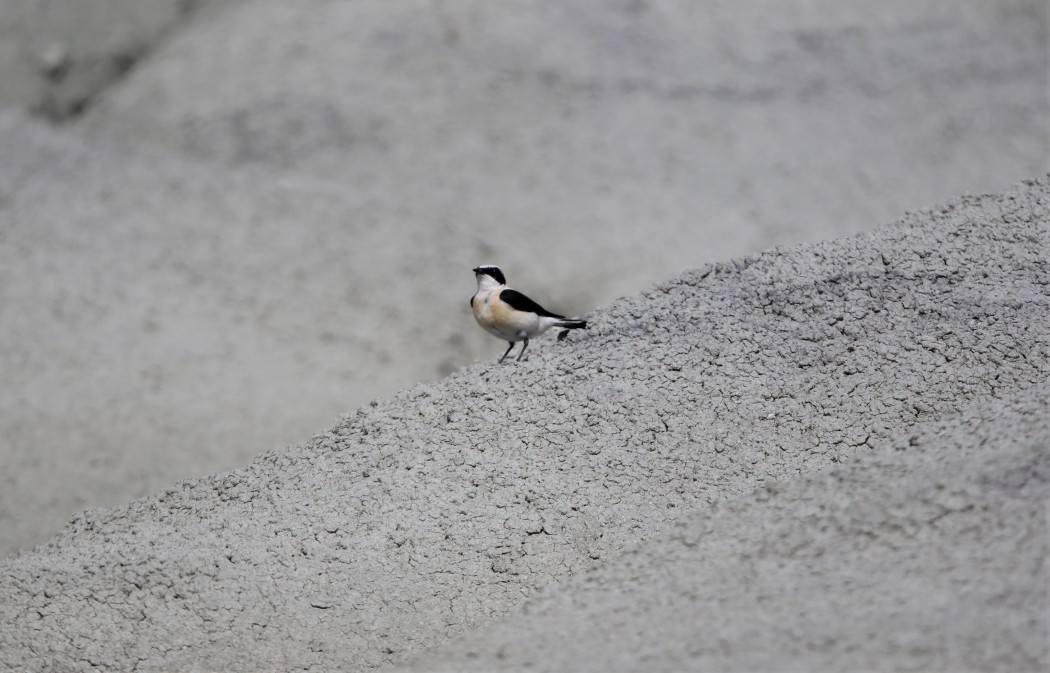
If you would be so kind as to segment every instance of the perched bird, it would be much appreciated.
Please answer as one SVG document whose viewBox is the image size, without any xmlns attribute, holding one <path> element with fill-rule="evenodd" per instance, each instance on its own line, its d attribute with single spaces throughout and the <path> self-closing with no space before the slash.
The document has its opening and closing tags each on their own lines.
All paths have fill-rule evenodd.
<svg viewBox="0 0 1050 673">
<path fill-rule="evenodd" d="M 560 341 L 570 329 L 586 328 L 587 324 L 584 320 L 572 319 L 550 312 L 520 292 L 507 288 L 504 274 L 497 266 L 484 265 L 472 269 L 476 275 L 478 289 L 470 301 L 473 314 L 479 325 L 489 333 L 508 342 L 510 346 L 499 360 L 501 364 L 519 340 L 525 342 L 516 360 L 521 360 L 530 338 L 538 336 L 552 327 L 567 328 L 557 337 Z"/>
</svg>

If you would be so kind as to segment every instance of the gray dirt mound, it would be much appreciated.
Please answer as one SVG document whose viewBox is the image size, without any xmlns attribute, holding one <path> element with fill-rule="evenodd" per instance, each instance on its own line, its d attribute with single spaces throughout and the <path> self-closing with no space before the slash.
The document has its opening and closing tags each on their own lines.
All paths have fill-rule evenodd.
<svg viewBox="0 0 1050 673">
<path fill-rule="evenodd" d="M 84 513 L 50 544 L 0 564 L 0 663 L 24 671 L 82 667 L 106 670 L 306 670 L 365 669 L 397 661 L 506 614 L 546 585 L 603 566 L 674 525 L 733 515 L 741 506 L 711 507 L 755 492 L 772 479 L 788 485 L 772 514 L 747 519 L 798 547 L 813 529 L 789 527 L 787 519 L 808 517 L 810 487 L 791 482 L 849 458 L 893 445 L 907 427 L 940 420 L 949 424 L 977 403 L 991 408 L 1046 380 L 1050 367 L 1050 279 L 1050 180 L 1041 179 L 992 197 L 966 198 L 869 235 L 767 253 L 694 271 L 589 315 L 594 328 L 560 343 L 537 344 L 529 362 L 500 366 L 485 362 L 359 411 L 304 445 L 266 454 L 242 470 L 180 485 L 122 508 Z M 984 517 L 1008 517 L 1012 509 L 988 507 L 945 562 L 945 572 L 991 582 L 1045 578 L 1045 564 L 1001 572 L 964 552 L 998 543 Z M 1010 450 L 997 468 L 993 454 L 949 481 L 948 504 L 960 483 L 977 503 L 995 503 L 982 489 L 1005 489 L 1029 523 L 1034 511 L 1010 466 L 1025 470 L 1026 456 Z M 857 507 L 879 507 L 879 482 L 899 478 L 900 464 L 880 453 L 863 475 L 871 485 Z M 890 520 L 929 522 L 930 502 L 906 497 L 910 481 L 886 501 L 911 512 L 886 511 Z M 1042 604 L 1025 604 L 1021 653 L 992 665 L 1043 656 L 1034 643 Z M 921 440 L 914 451 L 932 455 L 909 467 L 936 472 L 939 451 L 957 452 L 953 443 Z M 1046 426 L 1019 422 L 1005 427 L 1023 448 Z M 1031 533 L 1036 549 L 1046 548 L 1046 528 L 1021 522 L 1005 530 Z M 910 582 L 906 567 L 871 574 L 872 582 Z M 709 559 L 712 569 L 739 557 L 739 547 L 725 540 L 725 557 Z M 845 539 L 844 562 L 864 548 L 852 534 Z M 890 649 L 892 631 L 869 636 L 888 640 L 863 652 Z M 734 619 L 745 619 L 749 609 L 736 597 Z M 914 558 L 928 578 L 934 559 Z M 739 545 L 764 538 L 762 531 L 750 531 Z M 905 648 L 904 663 L 927 661 Z M 978 474 L 1006 476 L 990 486 Z M 778 594 L 778 611 L 796 599 Z M 1038 560 L 1028 550 L 1017 563 Z M 962 628 L 936 642 L 952 642 Z"/>
<path fill-rule="evenodd" d="M 552 586 L 497 625 L 461 636 L 446 646 L 420 654 L 406 671 L 595 671 L 844 671 L 897 670 L 952 671 L 1044 671 L 1049 663 L 1050 619 L 1047 575 L 1050 475 L 1050 387 L 1044 382 L 1010 399 L 963 407 L 948 420 L 923 422 L 838 467 L 805 478 L 772 480 L 753 493 L 685 516 L 653 539 L 632 548 L 606 566 Z"/>
</svg>

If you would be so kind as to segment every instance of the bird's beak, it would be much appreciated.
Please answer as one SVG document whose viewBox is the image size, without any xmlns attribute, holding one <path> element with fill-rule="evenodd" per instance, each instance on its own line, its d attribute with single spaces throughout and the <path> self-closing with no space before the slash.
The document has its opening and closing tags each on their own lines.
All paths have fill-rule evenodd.
<svg viewBox="0 0 1050 673">
<path fill-rule="evenodd" d="M 473 269 L 471 270 L 476 274 L 480 272 L 480 267 L 477 267 Z"/>
</svg>

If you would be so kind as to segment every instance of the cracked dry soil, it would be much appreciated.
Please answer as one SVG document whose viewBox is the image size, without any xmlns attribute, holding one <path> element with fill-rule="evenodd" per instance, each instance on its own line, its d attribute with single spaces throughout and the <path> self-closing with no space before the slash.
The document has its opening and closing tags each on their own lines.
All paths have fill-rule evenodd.
<svg viewBox="0 0 1050 673">
<path fill-rule="evenodd" d="M 991 407 L 1046 381 L 1050 363 L 1049 181 L 1043 177 L 994 196 L 967 197 L 871 234 L 777 250 L 696 270 L 593 312 L 589 332 L 537 348 L 528 361 L 506 367 L 481 362 L 435 384 L 421 385 L 357 411 L 302 445 L 267 453 L 241 470 L 188 482 L 123 507 L 81 514 L 50 544 L 0 563 L 0 662 L 8 670 L 364 670 L 400 662 L 513 612 L 525 599 L 561 580 L 590 576 L 684 520 L 697 521 L 730 500 L 753 500 L 773 479 L 786 484 L 893 444 L 906 429 Z M 939 543 L 963 545 L 953 555 L 958 581 L 1046 582 L 1045 563 L 1007 574 L 983 573 L 980 536 Z M 836 644 L 825 643 L 826 662 L 873 666 L 900 634 L 891 629 L 873 636 L 870 658 L 834 658 Z M 749 524 L 806 538 L 821 530 L 791 517 L 755 518 Z M 1033 614 L 1010 631 L 1039 660 L 1040 623 Z M 893 480 L 893 460 L 853 475 L 857 481 Z M 992 625 L 984 652 L 994 654 L 1007 636 Z M 725 555 L 703 561 L 732 566 L 739 549 L 724 544 Z M 980 511 L 984 526 L 1010 513 L 986 505 Z M 870 580 L 891 584 L 909 579 L 886 570 Z M 952 450 L 927 436 L 924 452 Z M 980 479 L 967 493 L 982 502 Z M 1031 543 L 1046 547 L 1045 526 Z"/>
</svg>

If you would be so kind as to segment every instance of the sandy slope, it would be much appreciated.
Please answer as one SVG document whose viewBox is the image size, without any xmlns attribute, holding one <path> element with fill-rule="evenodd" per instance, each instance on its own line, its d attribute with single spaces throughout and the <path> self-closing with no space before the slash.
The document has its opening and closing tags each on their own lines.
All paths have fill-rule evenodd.
<svg viewBox="0 0 1050 673">
<path fill-rule="evenodd" d="M 962 199 L 871 234 L 775 251 L 699 269 L 593 312 L 594 329 L 561 343 L 539 344 L 529 362 L 505 367 L 482 363 L 361 410 L 303 445 L 265 454 L 242 470 L 185 483 L 120 508 L 84 513 L 48 545 L 0 563 L 0 663 L 14 670 L 360 670 L 397 662 L 499 618 L 551 583 L 577 577 L 547 593 L 534 620 L 517 616 L 523 635 L 554 631 L 573 610 L 622 606 L 616 585 L 630 580 L 632 558 L 642 566 L 628 588 L 654 607 L 639 614 L 608 615 L 544 663 L 585 659 L 607 634 L 656 627 L 642 647 L 609 649 L 610 670 L 634 670 L 639 661 L 663 671 L 695 658 L 729 669 L 769 662 L 780 642 L 783 667 L 879 668 L 889 661 L 902 668 L 1021 669 L 1046 665 L 1047 524 L 1045 388 L 1050 366 L 1050 268 L 1050 179 L 991 196 Z M 691 650 L 673 640 L 689 626 L 676 620 L 725 607 L 728 621 Z M 520 644 L 502 651 L 507 626 L 475 637 L 484 657 L 538 660 Z M 757 622 L 779 616 L 767 649 L 752 647 Z M 725 580 L 722 595 L 697 572 Z M 841 618 L 853 598 L 872 602 Z M 447 655 L 468 657 L 473 645 L 460 645 Z M 678 597 L 668 587 L 695 591 Z"/>
<path fill-rule="evenodd" d="M 0 552 L 41 543 L 77 509 L 126 501 L 186 477 L 241 466 L 260 451 L 302 439 L 354 406 L 498 354 L 500 346 L 471 325 L 465 300 L 473 290 L 470 268 L 482 261 L 502 263 L 512 281 L 555 310 L 582 312 L 685 269 L 783 243 L 824 239 L 887 223 L 904 212 L 968 192 L 992 191 L 1047 170 L 1046 7 L 1040 0 L 884 2 L 611 2 L 593 9 L 535 1 L 435 3 L 254 0 L 212 8 L 162 41 L 79 122 L 56 130 L 10 116 L 0 123 L 0 371 L 0 454 L 6 466 L 0 491 Z M 176 5 L 154 0 L 159 24 L 164 25 Z"/>
</svg>

